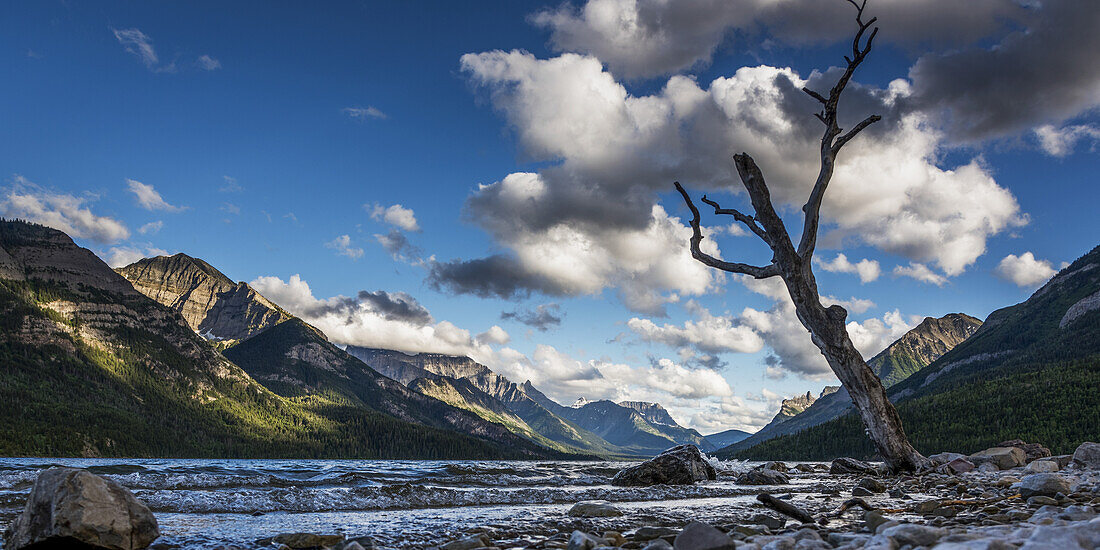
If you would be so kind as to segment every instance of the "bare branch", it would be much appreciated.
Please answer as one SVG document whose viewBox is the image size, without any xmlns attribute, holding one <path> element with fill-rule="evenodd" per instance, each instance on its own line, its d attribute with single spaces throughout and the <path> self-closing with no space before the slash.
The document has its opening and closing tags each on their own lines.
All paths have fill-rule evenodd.
<svg viewBox="0 0 1100 550">
<path fill-rule="evenodd" d="M 850 131 L 836 139 L 832 148 L 834 155 L 839 152 L 840 148 L 857 135 L 861 131 L 870 125 L 882 119 L 879 115 L 871 115 L 859 123 Z"/>
<path fill-rule="evenodd" d="M 716 202 L 709 199 L 704 195 L 701 199 L 701 201 L 713 207 L 715 215 L 730 215 L 743 224 L 764 241 L 770 244 L 770 239 L 765 230 L 759 226 L 753 218 L 746 215 L 735 209 L 729 209 L 721 208 Z"/>
<path fill-rule="evenodd" d="M 700 226 L 700 215 L 697 208 L 686 191 L 678 182 L 674 182 L 675 187 L 680 193 L 692 214 L 690 222 L 693 232 L 690 242 L 690 247 L 693 258 L 702 263 L 714 268 L 729 272 L 744 274 L 759 279 L 769 278 L 780 274 L 779 270 L 774 263 L 761 267 L 745 264 L 720 260 L 701 251 L 700 243 L 703 238 Z"/>
<path fill-rule="evenodd" d="M 807 94 L 818 101 L 823 104 L 827 104 L 829 101 L 818 93 L 812 90 L 807 87 L 803 87 L 802 90 Z"/>
</svg>

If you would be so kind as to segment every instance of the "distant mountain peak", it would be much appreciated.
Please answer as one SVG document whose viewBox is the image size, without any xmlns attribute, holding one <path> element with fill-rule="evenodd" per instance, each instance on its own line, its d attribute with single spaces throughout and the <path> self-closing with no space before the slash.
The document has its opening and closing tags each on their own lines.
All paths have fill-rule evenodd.
<svg viewBox="0 0 1100 550">
<path fill-rule="evenodd" d="M 577 399 L 570 407 L 576 409 L 583 408 L 591 402 L 582 396 Z"/>
</svg>

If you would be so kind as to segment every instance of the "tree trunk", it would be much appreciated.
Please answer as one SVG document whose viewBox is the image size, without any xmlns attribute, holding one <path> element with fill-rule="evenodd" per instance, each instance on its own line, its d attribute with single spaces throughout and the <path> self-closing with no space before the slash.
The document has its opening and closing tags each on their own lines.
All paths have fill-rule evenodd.
<svg viewBox="0 0 1100 550">
<path fill-rule="evenodd" d="M 888 466 L 894 471 L 917 471 L 926 467 L 929 461 L 911 446 L 906 436 L 899 416 L 878 376 L 874 373 L 852 343 L 845 326 L 846 310 L 838 304 L 825 308 L 820 302 L 813 275 L 800 260 L 792 265 L 778 262 L 785 283 L 791 296 L 800 322 L 810 331 L 812 340 L 826 359 L 832 370 L 848 391 L 869 437 Z"/>
</svg>

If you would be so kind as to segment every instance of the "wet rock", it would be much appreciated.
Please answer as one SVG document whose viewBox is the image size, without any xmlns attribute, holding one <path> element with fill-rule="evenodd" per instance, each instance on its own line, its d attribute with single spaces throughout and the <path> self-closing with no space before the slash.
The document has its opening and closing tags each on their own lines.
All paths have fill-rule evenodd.
<svg viewBox="0 0 1100 550">
<path fill-rule="evenodd" d="M 864 521 L 867 527 L 870 532 L 875 532 L 879 525 L 885 523 L 890 520 L 877 511 L 871 510 L 864 513 Z"/>
<path fill-rule="evenodd" d="M 1061 469 L 1056 461 L 1048 460 L 1036 460 L 1031 462 L 1027 465 L 1026 470 L 1036 473 L 1048 473 L 1055 472 Z"/>
<path fill-rule="evenodd" d="M 1028 462 L 1035 460 L 1052 456 L 1051 450 L 1038 443 L 1026 443 L 1019 439 L 1012 440 L 1001 442 L 997 447 L 1012 447 L 1019 448 L 1025 452 L 1025 460 Z"/>
<path fill-rule="evenodd" d="M 869 474 L 873 475 L 877 473 L 877 469 L 873 466 L 865 462 L 851 458 L 843 457 L 835 460 L 831 463 L 829 473 L 832 474 Z"/>
<path fill-rule="evenodd" d="M 342 543 L 344 539 L 343 535 L 321 535 L 310 533 L 284 533 L 264 540 L 269 541 L 268 544 L 277 545 L 296 550 L 300 549 L 329 548 Z M 445 544 L 442 548 L 449 550 L 469 550 L 476 547 L 463 546 L 461 547 L 449 547 Z M 477 546 L 486 546 L 480 544 Z"/>
<path fill-rule="evenodd" d="M 573 505 L 568 512 L 568 515 L 574 517 L 584 517 L 588 518 L 599 517 L 618 517 L 624 515 L 620 510 L 606 501 L 582 501 Z"/>
<path fill-rule="evenodd" d="M 714 527 L 702 522 L 695 521 L 688 524 L 676 537 L 673 546 L 676 550 L 723 550 L 735 548 L 734 541 L 726 534 Z"/>
<path fill-rule="evenodd" d="M 157 522 L 150 510 L 128 490 L 117 483 L 92 474 L 85 470 L 70 468 L 51 468 L 40 473 L 29 495 L 23 512 L 13 521 L 5 535 L 5 549 L 17 550 L 36 544 L 65 544 L 75 546 L 81 543 L 94 547 L 115 550 L 132 550 L 147 548 L 159 535 Z"/>
<path fill-rule="evenodd" d="M 665 527 L 660 527 L 644 526 L 636 530 L 634 534 L 633 539 L 637 541 L 646 541 L 656 539 L 664 536 L 677 534 L 677 531 L 673 529 Z"/>
<path fill-rule="evenodd" d="M 892 539 L 901 545 L 924 546 L 931 546 L 947 533 L 945 529 L 914 524 L 902 524 L 883 530 L 882 534 Z"/>
<path fill-rule="evenodd" d="M 1081 468 L 1090 469 L 1100 469 L 1100 443 L 1086 442 L 1079 445 L 1072 456 L 1072 460 L 1074 464 Z"/>
<path fill-rule="evenodd" d="M 1033 496 L 1027 499 L 1027 504 L 1030 506 L 1036 507 L 1052 505 L 1058 505 L 1058 500 L 1051 497 L 1040 495 L 1036 495 L 1038 496 Z"/>
<path fill-rule="evenodd" d="M 615 475 L 611 483 L 618 486 L 646 486 L 659 484 L 678 485 L 692 484 L 698 481 L 713 480 L 717 477 L 714 468 L 706 461 L 697 447 L 693 445 L 681 445 L 667 450 L 654 458 L 622 470 Z"/>
<path fill-rule="evenodd" d="M 873 493 L 885 493 L 887 488 L 884 483 L 874 478 L 865 477 L 859 480 L 857 486 L 868 490 Z"/>
<path fill-rule="evenodd" d="M 994 447 L 976 453 L 969 456 L 969 461 L 980 467 L 987 463 L 992 464 L 1000 470 L 1005 470 L 1024 465 L 1026 464 L 1026 454 L 1024 450 L 1018 447 Z"/>
<path fill-rule="evenodd" d="M 674 547 L 670 543 L 660 537 L 648 543 L 642 550 L 670 550 Z"/>
<path fill-rule="evenodd" d="M 774 485 L 789 484 L 789 478 L 786 474 L 772 470 L 766 469 L 751 470 L 736 478 L 735 483 L 745 485 Z"/>
<path fill-rule="evenodd" d="M 754 514 L 748 521 L 753 524 L 763 525 L 773 531 L 777 531 L 783 528 L 787 522 L 786 518 L 777 517 L 766 514 Z"/>
<path fill-rule="evenodd" d="M 852 493 L 853 497 L 864 497 L 873 496 L 873 492 L 865 488 L 856 486 L 858 487 L 853 488 Z"/>
<path fill-rule="evenodd" d="M 1048 473 L 1039 473 L 1026 476 L 1020 480 L 1019 492 L 1023 498 L 1027 498 L 1038 495 L 1052 497 L 1059 493 L 1070 493 L 1069 483 L 1058 474 Z"/>
<path fill-rule="evenodd" d="M 768 462 L 764 465 L 764 469 L 768 469 L 776 471 L 785 473 L 789 471 L 788 465 L 783 462 L 775 461 L 771 461 L 773 462 Z"/>
<path fill-rule="evenodd" d="M 800 472 L 805 473 L 812 473 L 817 471 L 814 465 L 808 464 L 797 464 L 793 467 Z"/>
<path fill-rule="evenodd" d="M 583 531 L 575 530 L 571 535 L 567 544 L 567 550 L 591 550 L 599 546 L 599 542 L 593 537 Z M 442 550 L 458 550 L 456 549 L 448 549 L 444 546 Z"/>
</svg>

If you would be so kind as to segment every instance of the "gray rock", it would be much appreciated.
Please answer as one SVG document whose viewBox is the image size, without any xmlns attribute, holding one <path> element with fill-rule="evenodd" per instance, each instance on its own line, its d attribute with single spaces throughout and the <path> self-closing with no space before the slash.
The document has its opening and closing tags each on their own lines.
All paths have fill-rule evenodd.
<svg viewBox="0 0 1100 550">
<path fill-rule="evenodd" d="M 665 540 L 661 538 L 653 540 L 643 547 L 643 550 L 670 550 L 674 547 L 670 543 Z"/>
<path fill-rule="evenodd" d="M 1039 459 L 1029 463 L 1026 468 L 1028 471 L 1038 473 L 1049 473 L 1056 472 L 1061 469 L 1056 461 L 1044 459 Z"/>
<path fill-rule="evenodd" d="M 783 462 L 775 461 L 771 461 L 773 462 L 768 462 L 764 465 L 764 469 L 768 469 L 776 471 L 785 473 L 789 471 L 788 465 Z"/>
<path fill-rule="evenodd" d="M 873 493 L 885 493 L 887 488 L 884 483 L 874 478 L 865 477 L 859 480 L 857 486 L 868 490 Z"/>
<path fill-rule="evenodd" d="M 1092 550 L 1100 547 L 1100 521 L 1093 520 L 1088 522 L 1076 522 L 1061 526 L 1050 525 L 1037 527 L 1019 550 L 1075 550 L 1079 549 Z"/>
<path fill-rule="evenodd" d="M 868 540 L 863 548 L 866 550 L 898 550 L 898 543 L 890 537 L 880 533 L 875 535 Z"/>
<path fill-rule="evenodd" d="M 735 548 L 735 543 L 729 536 L 712 526 L 702 522 L 695 521 L 688 524 L 675 539 L 673 546 L 676 550 L 731 550 Z"/>
<path fill-rule="evenodd" d="M 1068 482 L 1058 474 L 1050 473 L 1040 473 L 1028 475 L 1022 478 L 1020 482 L 1019 492 L 1024 499 L 1034 496 L 1045 496 L 1052 497 L 1059 493 L 1066 494 L 1070 492 L 1070 487 Z"/>
<path fill-rule="evenodd" d="M 834 474 L 873 474 L 877 473 L 877 469 L 868 463 L 851 458 L 843 457 L 835 460 L 831 463 L 829 473 Z"/>
<path fill-rule="evenodd" d="M 985 473 L 990 473 L 1000 471 L 1000 469 L 995 463 L 991 462 L 985 462 L 977 466 L 977 471 Z"/>
<path fill-rule="evenodd" d="M 491 541 L 484 533 L 479 533 L 453 541 L 447 543 L 441 546 L 441 550 L 472 550 L 476 548 L 481 548 L 491 546 Z M 322 545 L 313 545 L 315 547 Z"/>
<path fill-rule="evenodd" d="M 567 543 L 567 550 L 592 550 L 599 545 L 598 541 L 593 537 L 586 533 L 578 530 L 574 530 Z"/>
<path fill-rule="evenodd" d="M 1072 457 L 1073 463 L 1082 468 L 1091 469 L 1100 469 L 1100 443 L 1086 442 L 1078 446 Z"/>
<path fill-rule="evenodd" d="M 879 525 L 885 523 L 890 520 L 877 511 L 871 510 L 864 513 L 864 520 L 870 532 L 875 532 Z"/>
<path fill-rule="evenodd" d="M 774 485 L 789 484 L 789 477 L 785 474 L 777 471 L 766 469 L 760 469 L 758 470 L 751 470 L 736 478 L 735 483 L 745 485 Z"/>
<path fill-rule="evenodd" d="M 900 545 L 925 546 L 930 546 L 936 542 L 948 532 L 944 529 L 940 528 L 914 524 L 902 524 L 883 530 L 882 534 L 893 539 Z"/>
<path fill-rule="evenodd" d="M 928 456 L 928 459 L 936 466 L 944 465 L 954 460 L 961 458 L 965 458 L 967 456 L 960 453 L 948 452 L 944 452 Z"/>
<path fill-rule="evenodd" d="M 763 525 L 769 529 L 775 531 L 782 529 L 786 525 L 787 521 L 786 518 L 771 516 L 769 514 L 754 514 L 748 521 L 753 524 Z"/>
<path fill-rule="evenodd" d="M 862 497 L 873 496 L 873 492 L 863 487 L 858 487 L 853 488 L 852 493 L 853 497 Z"/>
<path fill-rule="evenodd" d="M 660 527 L 644 526 L 636 530 L 634 534 L 633 539 L 637 541 L 647 541 L 670 535 L 676 534 L 678 532 L 673 529 L 665 527 Z"/>
<path fill-rule="evenodd" d="M 568 515 L 574 517 L 585 517 L 589 518 L 598 517 L 618 517 L 624 515 L 619 509 L 605 501 L 582 501 L 573 505 L 568 512 Z"/>
<path fill-rule="evenodd" d="M 935 550 L 1015 550 L 1017 547 L 999 538 L 983 538 L 964 541 L 957 541 L 940 543 L 935 546 Z"/>
<path fill-rule="evenodd" d="M 1069 465 L 1073 463 L 1073 455 L 1057 455 L 1050 457 L 1050 460 L 1055 461 L 1058 465 L 1060 469 L 1064 469 Z"/>
<path fill-rule="evenodd" d="M 1014 447 L 1019 448 L 1025 452 L 1025 462 L 1030 462 L 1042 458 L 1050 457 L 1052 454 L 1050 450 L 1044 446 L 1038 443 L 1026 443 L 1018 439 L 1001 442 L 996 446 L 1001 447 Z"/>
<path fill-rule="evenodd" d="M 948 474 L 956 475 L 969 472 L 975 470 L 976 466 L 970 461 L 963 457 L 959 457 L 949 462 L 942 467 L 944 472 Z"/>
<path fill-rule="evenodd" d="M 1024 450 L 1018 447 L 992 447 L 969 456 L 969 461 L 978 466 L 988 463 L 994 464 L 998 469 L 1003 470 L 1025 465 L 1027 456 Z"/>
<path fill-rule="evenodd" d="M 113 550 L 134 550 L 147 548 L 159 535 L 157 521 L 149 509 L 128 490 L 117 483 L 92 474 L 85 470 L 69 468 L 50 468 L 40 473 L 29 495 L 23 512 L 13 521 L 5 535 L 5 549 L 18 550 L 34 544 L 67 544 L 74 547 L 73 541 L 96 547 Z"/>
<path fill-rule="evenodd" d="M 717 478 L 714 468 L 706 461 L 697 447 L 693 445 L 681 445 L 667 450 L 654 458 L 622 470 L 615 475 L 611 483 L 618 486 L 647 486 L 659 484 L 678 485 L 692 484 L 698 481 L 713 480 Z"/>
</svg>

